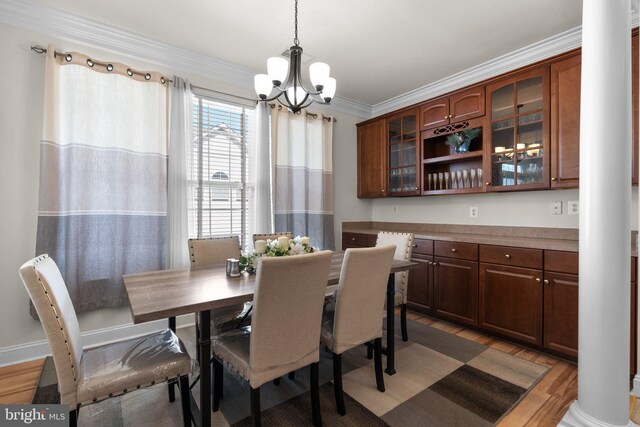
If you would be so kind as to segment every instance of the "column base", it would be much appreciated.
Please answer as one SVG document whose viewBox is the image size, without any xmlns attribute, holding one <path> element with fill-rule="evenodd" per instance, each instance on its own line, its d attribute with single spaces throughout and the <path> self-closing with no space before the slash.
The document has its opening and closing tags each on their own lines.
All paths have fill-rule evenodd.
<svg viewBox="0 0 640 427">
<path fill-rule="evenodd" d="M 640 398 L 640 374 L 636 374 L 634 377 L 633 382 L 633 388 L 631 392 L 633 395 L 639 398 Z"/>
<path fill-rule="evenodd" d="M 629 427 L 638 426 L 630 421 L 622 426 L 607 423 L 596 419 L 587 414 L 580 408 L 577 399 L 571 405 L 558 425 L 560 427 Z"/>
</svg>

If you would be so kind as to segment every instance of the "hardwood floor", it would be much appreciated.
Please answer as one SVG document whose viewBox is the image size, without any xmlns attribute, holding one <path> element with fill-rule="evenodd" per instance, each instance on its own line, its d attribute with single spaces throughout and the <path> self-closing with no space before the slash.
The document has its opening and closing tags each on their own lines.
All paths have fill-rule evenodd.
<svg viewBox="0 0 640 427">
<path fill-rule="evenodd" d="M 573 364 L 519 345 L 485 335 L 479 332 L 413 312 L 409 311 L 408 318 L 453 334 L 488 346 L 493 348 L 548 367 L 550 370 L 542 379 L 524 398 L 498 425 L 499 427 L 522 426 L 556 426 L 577 395 L 577 366 Z M 36 361 L 0 368 L 0 404 L 17 403 L 30 403 L 42 366 L 43 359 Z M 634 419 L 640 416 L 636 399 L 631 397 L 631 414 Z"/>
</svg>

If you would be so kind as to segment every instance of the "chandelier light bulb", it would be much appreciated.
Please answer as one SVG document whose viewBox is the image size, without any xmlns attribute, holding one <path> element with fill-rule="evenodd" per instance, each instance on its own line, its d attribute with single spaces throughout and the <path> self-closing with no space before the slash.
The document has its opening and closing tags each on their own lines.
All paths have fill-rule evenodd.
<svg viewBox="0 0 640 427">
<path fill-rule="evenodd" d="M 288 72 L 289 64 L 287 60 L 281 57 L 272 57 L 267 60 L 267 68 L 268 74 L 274 86 L 280 86 L 285 80 L 287 76 Z"/>
<path fill-rule="evenodd" d="M 329 77 L 326 81 L 321 95 L 325 101 L 325 102 L 329 103 L 334 96 L 336 91 L 336 82 L 335 78 Z"/>
<path fill-rule="evenodd" d="M 328 64 L 321 62 L 316 62 L 311 64 L 309 68 L 310 75 L 310 79 L 312 83 L 315 87 L 317 91 L 322 91 L 330 74 L 330 67 Z"/>
<path fill-rule="evenodd" d="M 296 86 L 294 92 L 294 87 L 289 87 L 287 90 L 287 95 L 290 101 L 295 104 L 299 104 L 304 98 L 306 94 L 306 93 L 300 86 Z"/>
<path fill-rule="evenodd" d="M 273 87 L 273 84 L 268 74 L 257 74 L 254 78 L 254 82 L 255 90 L 260 99 L 266 99 L 269 94 L 270 94 Z"/>
</svg>

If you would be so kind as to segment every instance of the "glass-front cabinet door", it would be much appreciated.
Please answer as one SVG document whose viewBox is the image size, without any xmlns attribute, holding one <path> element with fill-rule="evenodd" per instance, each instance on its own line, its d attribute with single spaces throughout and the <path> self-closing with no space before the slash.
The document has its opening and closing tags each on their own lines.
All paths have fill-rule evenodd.
<svg viewBox="0 0 640 427">
<path fill-rule="evenodd" d="M 411 110 L 391 117 L 387 119 L 387 134 L 389 154 L 389 166 L 388 170 L 389 176 L 389 195 L 415 195 L 420 193 L 419 184 L 419 174 L 418 161 L 420 158 L 418 151 L 419 146 L 417 143 L 417 110 Z"/>
<path fill-rule="evenodd" d="M 486 185 L 488 191 L 506 191 L 549 187 L 549 169 L 548 162 L 549 140 L 549 67 L 541 67 L 509 78 L 493 84 L 487 87 L 490 127 L 490 141 L 485 152 L 485 169 L 488 173 Z"/>
</svg>

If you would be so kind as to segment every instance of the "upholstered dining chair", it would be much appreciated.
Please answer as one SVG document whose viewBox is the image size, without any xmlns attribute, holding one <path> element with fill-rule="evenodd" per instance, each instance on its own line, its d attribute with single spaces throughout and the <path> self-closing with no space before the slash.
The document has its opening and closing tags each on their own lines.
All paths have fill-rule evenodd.
<svg viewBox="0 0 640 427">
<path fill-rule="evenodd" d="M 342 354 L 346 351 L 363 344 L 374 342 L 374 366 L 377 389 L 381 392 L 385 391 L 382 367 L 382 354 L 381 343 L 382 337 L 383 311 L 385 302 L 387 283 L 395 249 L 393 244 L 371 248 L 354 248 L 346 250 L 342 266 L 336 298 L 335 311 L 324 311 L 321 333 L 321 342 L 333 353 L 333 380 L 337 411 L 341 416 L 346 414 L 342 385 Z"/>
<path fill-rule="evenodd" d="M 19 273 L 36 310 L 47 336 L 51 348 L 57 376 L 61 402 L 70 407 L 70 426 L 76 426 L 78 412 L 81 407 L 166 381 L 179 381 L 180 387 L 184 427 L 191 425 L 189 380 L 192 364 L 184 345 L 171 329 L 86 350 L 83 349 L 76 314 L 66 286 L 57 265 L 48 255 L 42 255 L 27 262 L 20 268 Z"/>
<path fill-rule="evenodd" d="M 379 232 L 377 237 L 376 246 L 391 244 L 396 245 L 396 250 L 393 259 L 405 261 L 410 261 L 412 254 L 414 238 L 413 233 Z M 395 274 L 395 294 L 393 303 L 395 307 L 401 306 L 401 332 L 403 341 L 408 341 L 407 322 L 406 312 L 407 308 L 407 294 L 409 275 L 409 271 L 404 271 Z"/>
<path fill-rule="evenodd" d="M 264 257 L 259 260 L 253 303 L 253 315 L 250 328 L 244 328 L 246 333 L 221 336 L 212 340 L 212 350 L 214 355 L 213 412 L 218 410 L 223 388 L 223 365 L 249 383 L 251 391 L 251 418 L 254 426 L 260 426 L 260 388 L 263 384 L 310 364 L 310 382 L 313 425 L 321 425 L 319 394 L 319 347 L 322 310 L 332 255 L 329 250 L 304 255 L 285 257 Z"/>
<path fill-rule="evenodd" d="M 199 268 L 225 264 L 227 259 L 232 258 L 238 259 L 240 256 L 240 243 L 239 236 L 231 236 L 207 238 L 188 239 L 188 245 L 190 257 L 191 268 Z M 210 314 L 211 322 L 211 334 L 214 336 L 218 334 L 227 332 L 240 326 L 242 323 L 250 320 L 249 314 L 251 303 L 241 303 L 225 307 L 212 309 Z M 199 336 L 199 321 L 197 313 L 195 317 L 196 331 L 196 335 Z"/>
<path fill-rule="evenodd" d="M 280 232 L 276 233 L 256 234 L 253 234 L 253 242 L 255 243 L 256 240 L 277 240 L 279 236 L 280 237 L 283 236 L 287 237 L 292 240 L 293 236 L 293 232 Z"/>
</svg>

